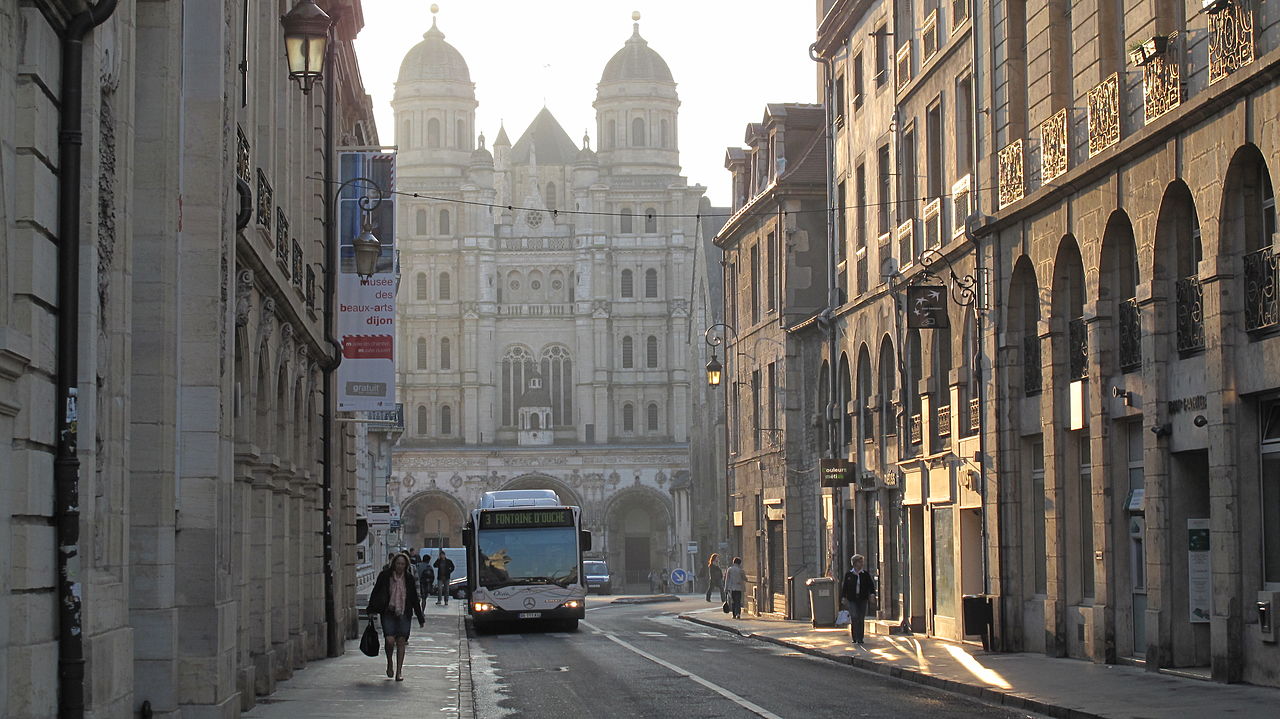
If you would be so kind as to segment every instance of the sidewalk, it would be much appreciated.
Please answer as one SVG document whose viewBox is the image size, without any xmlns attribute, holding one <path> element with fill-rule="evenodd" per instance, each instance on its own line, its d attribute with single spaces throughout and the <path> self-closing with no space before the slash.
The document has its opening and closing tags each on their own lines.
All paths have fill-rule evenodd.
<svg viewBox="0 0 1280 719">
<path fill-rule="evenodd" d="M 848 628 L 813 628 L 809 621 L 747 618 L 735 621 L 717 607 L 683 612 L 680 619 L 793 648 L 803 652 L 843 662 L 863 669 L 971 696 L 1013 708 L 1066 719 L 1154 719 L 1162 716 L 1177 719 L 1222 715 L 1273 719 L 1280 715 L 1280 690 L 1243 684 L 1221 684 L 1154 673 L 1138 667 L 1097 664 L 1080 660 L 1053 658 L 1033 653 L 988 653 L 978 647 L 922 637 L 867 634 L 864 647 L 851 645 Z"/>
<path fill-rule="evenodd" d="M 361 653 L 358 640 L 347 641 L 343 656 L 311 662 L 287 681 L 280 683 L 275 694 L 257 698 L 258 704 L 243 716 L 247 719 L 292 719 L 303 717 L 324 719 L 386 717 L 400 716 L 407 711 L 414 715 L 456 717 L 460 719 L 470 719 L 474 716 L 470 672 L 470 659 L 464 623 L 463 602 L 455 602 L 444 608 L 429 603 L 425 628 L 414 623 L 405 658 L 403 683 L 385 677 L 385 655 L 370 658 Z"/>
</svg>

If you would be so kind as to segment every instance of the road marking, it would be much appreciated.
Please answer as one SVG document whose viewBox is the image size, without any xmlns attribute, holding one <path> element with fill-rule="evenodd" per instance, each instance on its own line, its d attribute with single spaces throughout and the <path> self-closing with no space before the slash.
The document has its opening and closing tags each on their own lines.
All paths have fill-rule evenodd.
<svg viewBox="0 0 1280 719">
<path fill-rule="evenodd" d="M 667 637 L 668 635 L 662 632 L 640 631 L 636 633 L 644 636 L 653 637 Z"/>
<path fill-rule="evenodd" d="M 782 719 L 781 717 L 746 699 L 689 671 L 642 650 L 610 633 L 593 626 L 589 623 L 583 622 L 585 626 L 601 634 L 608 639 L 636 654 L 670 670 L 678 675 L 686 677 L 699 684 L 719 694 L 729 700 L 755 714 L 766 719 Z"/>
</svg>

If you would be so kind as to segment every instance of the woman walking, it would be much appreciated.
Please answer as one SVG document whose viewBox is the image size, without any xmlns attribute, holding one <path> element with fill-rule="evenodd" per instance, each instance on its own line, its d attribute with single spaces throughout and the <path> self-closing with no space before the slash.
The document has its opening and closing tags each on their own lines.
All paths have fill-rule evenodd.
<svg viewBox="0 0 1280 719">
<path fill-rule="evenodd" d="M 425 618 L 421 608 L 415 579 L 409 569 L 410 559 L 405 553 L 397 553 L 392 558 L 389 566 L 381 571 L 376 580 L 366 612 L 370 616 L 376 613 L 380 615 L 387 657 L 387 678 L 403 681 L 402 671 L 407 643 L 410 633 L 412 616 L 416 614 L 420 628 L 425 625 Z M 392 662 L 393 648 L 395 655 L 394 669 Z"/>
<path fill-rule="evenodd" d="M 719 565 L 719 557 L 718 553 L 712 553 L 708 559 L 706 571 L 707 578 L 706 601 L 710 602 L 712 591 L 716 590 L 720 598 L 719 601 L 723 603 L 726 599 L 723 581 L 723 571 Z"/>
<path fill-rule="evenodd" d="M 865 557 L 859 553 L 850 558 L 850 568 L 843 580 L 841 593 L 850 616 L 850 633 L 852 642 L 861 646 L 864 642 L 865 619 L 871 595 L 875 593 L 875 584 L 870 572 L 865 569 Z"/>
<path fill-rule="evenodd" d="M 743 594 L 745 589 L 745 572 L 742 567 L 740 557 L 734 557 L 731 565 L 725 572 L 724 589 L 729 592 L 732 616 L 735 619 L 739 619 L 741 614 Z"/>
</svg>

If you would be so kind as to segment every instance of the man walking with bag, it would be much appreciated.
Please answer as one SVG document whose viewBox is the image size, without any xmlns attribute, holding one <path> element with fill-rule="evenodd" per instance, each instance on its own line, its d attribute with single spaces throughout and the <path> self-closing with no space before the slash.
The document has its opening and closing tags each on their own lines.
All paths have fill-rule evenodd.
<svg viewBox="0 0 1280 719">
<path fill-rule="evenodd" d="M 439 585 L 439 594 L 437 598 L 437 605 L 443 603 L 447 607 L 449 596 L 449 584 L 455 565 L 446 555 L 443 548 L 440 550 L 437 558 L 433 565 L 436 571 L 436 578 Z"/>
<path fill-rule="evenodd" d="M 871 573 L 864 568 L 865 558 L 860 554 L 856 554 L 851 557 L 851 567 L 844 577 L 841 594 L 850 618 L 850 632 L 852 641 L 859 645 L 864 644 L 864 624 L 870 597 L 876 591 Z"/>
</svg>

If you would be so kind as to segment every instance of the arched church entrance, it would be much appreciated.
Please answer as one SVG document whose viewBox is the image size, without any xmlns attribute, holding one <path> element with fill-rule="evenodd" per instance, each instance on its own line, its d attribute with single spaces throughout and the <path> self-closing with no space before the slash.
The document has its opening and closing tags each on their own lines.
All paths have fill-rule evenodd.
<svg viewBox="0 0 1280 719">
<path fill-rule="evenodd" d="M 467 517 L 464 508 L 454 497 L 443 491 L 429 490 L 412 495 L 401 507 L 402 535 L 404 544 L 413 548 L 434 547 L 462 547 L 462 529 Z"/>
<path fill-rule="evenodd" d="M 670 570 L 676 560 L 671 548 L 671 511 L 665 498 L 656 491 L 640 487 L 623 490 L 610 502 L 605 519 L 606 542 L 604 548 L 611 569 L 622 581 L 624 592 L 639 592 L 650 590 L 650 574 L 655 571 Z"/>
<path fill-rule="evenodd" d="M 528 489 L 549 489 L 555 491 L 562 504 L 566 506 L 575 506 L 582 507 L 582 502 L 577 492 L 565 484 L 549 476 L 536 473 L 531 473 L 516 477 L 501 487 L 502 490 Z M 584 525 L 589 524 L 585 516 L 583 520 Z"/>
</svg>

